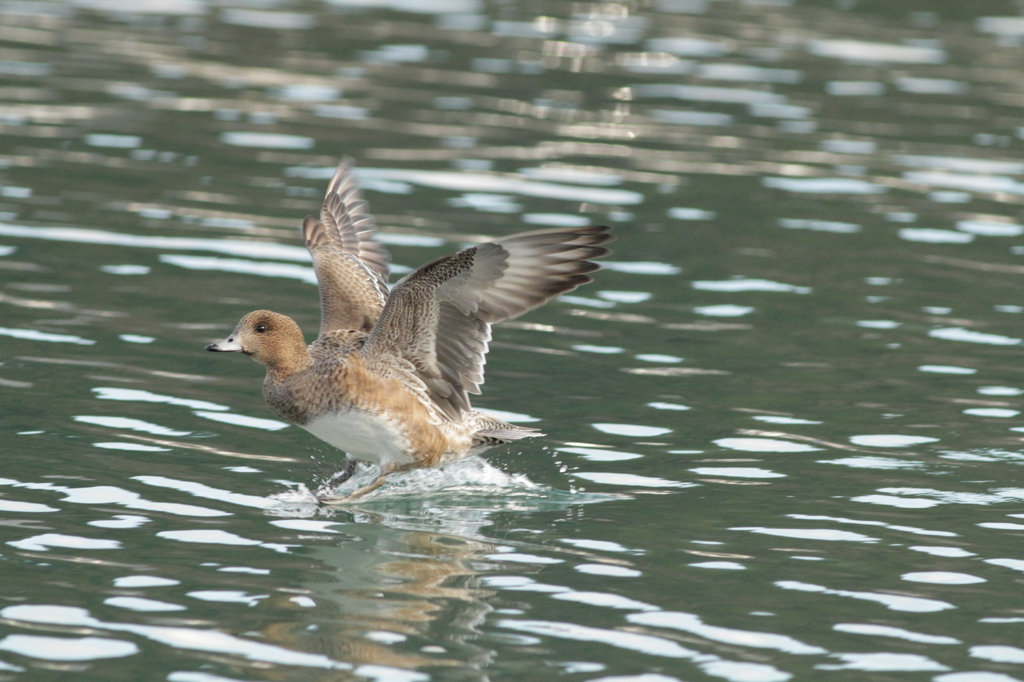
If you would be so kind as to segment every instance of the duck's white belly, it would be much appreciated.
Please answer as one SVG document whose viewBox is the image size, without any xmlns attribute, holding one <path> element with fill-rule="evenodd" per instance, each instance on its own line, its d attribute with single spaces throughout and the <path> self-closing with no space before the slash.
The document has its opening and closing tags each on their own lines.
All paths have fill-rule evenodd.
<svg viewBox="0 0 1024 682">
<path fill-rule="evenodd" d="M 301 427 L 313 435 L 343 451 L 355 459 L 371 462 L 382 467 L 392 463 L 401 465 L 413 462 L 413 458 L 408 455 L 408 443 L 394 423 L 378 415 L 360 410 L 350 410 L 345 412 L 329 413 L 312 420 Z"/>
</svg>

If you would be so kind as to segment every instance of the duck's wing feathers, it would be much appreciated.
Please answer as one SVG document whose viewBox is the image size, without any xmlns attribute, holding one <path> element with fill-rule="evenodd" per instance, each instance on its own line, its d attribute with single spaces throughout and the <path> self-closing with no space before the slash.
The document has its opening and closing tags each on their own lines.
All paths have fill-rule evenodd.
<svg viewBox="0 0 1024 682">
<path fill-rule="evenodd" d="M 319 220 L 308 215 L 303 224 L 304 240 L 312 258 L 319 285 L 321 305 L 321 334 L 336 329 L 371 330 L 382 310 L 387 294 L 390 255 L 375 238 L 376 225 L 361 191 L 355 183 L 352 160 L 346 158 L 338 167 L 329 184 Z"/>
<path fill-rule="evenodd" d="M 517 316 L 543 304 L 549 299 L 592 280 L 587 274 L 600 268 L 589 260 L 607 255 L 609 250 L 600 245 L 612 240 L 608 227 L 592 227 L 547 229 L 523 233 L 475 246 L 428 263 L 399 281 L 393 289 L 378 322 L 361 352 L 369 369 L 387 374 L 399 366 L 410 367 L 416 378 L 426 386 L 432 400 L 450 418 L 457 421 L 470 406 L 467 393 L 479 394 L 492 324 Z"/>
</svg>

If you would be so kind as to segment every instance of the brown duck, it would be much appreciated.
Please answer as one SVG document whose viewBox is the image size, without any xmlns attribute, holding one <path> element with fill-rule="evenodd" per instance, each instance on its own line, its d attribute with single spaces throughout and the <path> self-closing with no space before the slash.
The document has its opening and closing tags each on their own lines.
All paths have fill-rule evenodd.
<svg viewBox="0 0 1024 682">
<path fill-rule="evenodd" d="M 589 261 L 610 253 L 603 245 L 612 239 L 608 227 L 554 228 L 521 233 L 474 246 L 425 264 L 387 289 L 389 254 L 375 239 L 376 225 L 354 180 L 351 161 L 344 160 L 331 179 L 319 221 L 308 215 L 302 226 L 319 284 L 322 319 L 318 338 L 308 347 L 296 322 L 284 315 L 262 309 L 245 315 L 227 339 L 207 346 L 207 351 L 242 352 L 267 367 L 262 393 L 276 415 L 347 453 L 347 467 L 327 481 L 315 494 L 323 502 L 353 501 L 379 487 L 390 473 L 439 464 L 519 439 L 544 435 L 535 429 L 512 425 L 471 408 L 468 393 L 479 394 L 492 324 L 520 315 L 592 279 L 587 275 L 600 267 Z M 334 495 L 334 489 L 353 474 L 358 459 L 379 465 L 380 475 L 371 483 L 342 498 Z"/>
</svg>

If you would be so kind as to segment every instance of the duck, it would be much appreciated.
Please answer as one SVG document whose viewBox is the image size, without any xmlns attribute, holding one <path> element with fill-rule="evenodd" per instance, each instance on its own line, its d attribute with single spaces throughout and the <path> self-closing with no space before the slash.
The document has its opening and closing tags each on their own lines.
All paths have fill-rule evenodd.
<svg viewBox="0 0 1024 682">
<path fill-rule="evenodd" d="M 377 224 L 356 181 L 352 159 L 341 161 L 329 182 L 319 219 L 307 215 L 300 228 L 318 281 L 321 315 L 318 338 L 308 345 L 298 324 L 287 315 L 260 309 L 244 315 L 227 338 L 206 346 L 206 351 L 245 354 L 266 368 L 262 394 L 273 413 L 345 453 L 345 468 L 328 478 L 313 495 L 324 504 L 354 501 L 379 488 L 392 473 L 438 465 L 523 439 L 546 435 L 536 429 L 512 424 L 472 408 L 469 394 L 480 395 L 493 325 L 523 314 L 588 282 L 600 266 L 593 261 L 611 253 L 605 245 L 613 239 L 608 226 L 560 227 L 522 232 L 475 245 L 424 264 L 389 287 L 390 256 L 377 237 Z M 359 462 L 375 464 L 379 474 L 368 484 L 344 496 L 334 492 L 353 475 Z"/>
</svg>

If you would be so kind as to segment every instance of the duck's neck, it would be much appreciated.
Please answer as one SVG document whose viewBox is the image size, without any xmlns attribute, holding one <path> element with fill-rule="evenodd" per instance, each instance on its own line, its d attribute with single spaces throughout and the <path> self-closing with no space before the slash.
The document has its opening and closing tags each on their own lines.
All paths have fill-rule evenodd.
<svg viewBox="0 0 1024 682">
<path fill-rule="evenodd" d="M 293 329 L 288 332 L 281 344 L 270 357 L 259 358 L 267 368 L 268 379 L 279 380 L 283 379 L 310 366 L 312 359 L 308 351 L 303 335 L 296 325 Z"/>
</svg>

